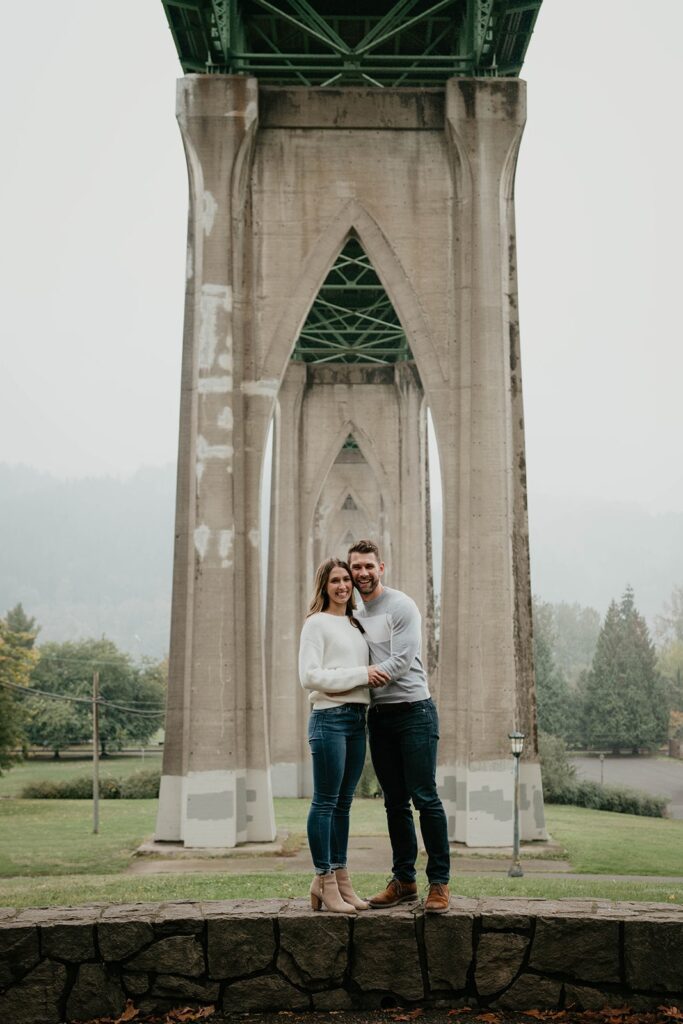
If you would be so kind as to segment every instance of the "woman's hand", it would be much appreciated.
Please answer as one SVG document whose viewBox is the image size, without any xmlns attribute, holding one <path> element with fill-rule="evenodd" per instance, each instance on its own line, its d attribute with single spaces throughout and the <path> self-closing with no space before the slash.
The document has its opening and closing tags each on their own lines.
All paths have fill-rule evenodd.
<svg viewBox="0 0 683 1024">
<path fill-rule="evenodd" d="M 389 675 L 378 667 L 379 666 L 371 665 L 368 668 L 368 685 L 372 688 L 379 688 L 387 684 L 390 680 Z"/>
</svg>

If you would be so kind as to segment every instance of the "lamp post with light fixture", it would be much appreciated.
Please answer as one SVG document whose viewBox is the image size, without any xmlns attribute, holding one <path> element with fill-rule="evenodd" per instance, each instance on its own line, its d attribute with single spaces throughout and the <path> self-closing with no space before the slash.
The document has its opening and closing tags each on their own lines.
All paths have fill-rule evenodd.
<svg viewBox="0 0 683 1024">
<path fill-rule="evenodd" d="M 509 733 L 511 748 L 514 759 L 514 786 L 513 823 L 513 861 L 508 871 L 508 877 L 523 877 L 523 872 L 520 861 L 519 801 L 519 764 L 524 745 L 525 734 L 517 731 Z"/>
</svg>

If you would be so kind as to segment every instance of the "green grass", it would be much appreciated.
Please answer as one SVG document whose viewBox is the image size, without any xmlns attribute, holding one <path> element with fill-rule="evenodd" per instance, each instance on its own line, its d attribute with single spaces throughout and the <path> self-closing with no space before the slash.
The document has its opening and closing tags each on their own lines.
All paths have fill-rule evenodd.
<svg viewBox="0 0 683 1024">
<path fill-rule="evenodd" d="M 34 758 L 17 764 L 0 777 L 0 797 L 9 796 L 19 796 L 24 785 L 44 780 L 57 781 L 67 780 L 92 774 L 92 761 L 88 755 L 72 755 L 56 761 L 50 758 Z M 120 778 L 141 770 L 162 766 L 160 753 L 145 753 L 145 757 L 125 755 L 112 755 L 100 760 L 100 778 L 110 777 Z"/>
<path fill-rule="evenodd" d="M 590 810 L 571 806 L 547 805 L 546 812 L 548 828 L 554 838 L 566 848 L 574 872 L 613 875 L 660 875 L 683 876 L 683 820 L 661 819 Z"/>
<path fill-rule="evenodd" d="M 203 873 L 195 875 L 117 876 L 90 875 L 33 879 L 19 878 L 0 881 L 0 905 L 13 907 L 75 905 L 89 902 L 153 902 L 183 899 L 203 900 L 285 898 L 306 897 L 312 874 L 267 874 L 223 875 L 219 873 Z M 660 883 L 636 884 L 605 879 L 575 881 L 561 878 L 555 879 L 484 877 L 467 875 L 452 879 L 451 892 L 456 896 L 479 897 L 585 898 L 683 904 L 683 886 L 667 886 Z M 384 887 L 385 875 L 355 873 L 354 883 L 359 892 L 369 895 Z"/>
<path fill-rule="evenodd" d="M 1 800 L 0 805 L 0 876 L 87 874 L 117 874 L 127 867 L 131 853 L 145 836 L 150 835 L 155 827 L 156 800 L 109 800 L 100 802 L 100 832 L 95 836 L 92 831 L 92 802 L 87 800 Z"/>
</svg>

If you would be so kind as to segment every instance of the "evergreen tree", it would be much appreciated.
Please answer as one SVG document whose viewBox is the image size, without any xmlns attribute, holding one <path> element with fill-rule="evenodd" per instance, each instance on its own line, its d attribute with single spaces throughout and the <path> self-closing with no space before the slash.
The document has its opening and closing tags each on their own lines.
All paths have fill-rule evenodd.
<svg viewBox="0 0 683 1024">
<path fill-rule="evenodd" d="M 553 606 L 534 598 L 533 606 L 534 648 L 538 729 L 548 735 L 560 737 L 569 742 L 575 742 L 575 710 L 573 698 L 564 675 L 556 665 L 553 651 L 555 638 Z"/>
<path fill-rule="evenodd" d="M 21 639 L 17 641 L 23 646 L 32 649 L 40 629 L 36 622 L 35 617 L 28 617 L 25 612 L 20 601 L 11 609 L 7 612 L 6 621 L 8 628 Z"/>
<path fill-rule="evenodd" d="M 31 668 L 35 660 L 35 654 L 24 645 L 23 640 L 24 634 L 13 633 L 6 621 L 0 619 L 0 771 L 14 763 L 12 752 L 21 740 L 24 708 L 20 702 L 25 698 L 15 696 L 14 687 L 28 685 Z"/>
<path fill-rule="evenodd" d="M 598 641 L 591 669 L 587 677 L 584 712 L 589 744 L 596 746 L 608 746 L 617 751 L 621 748 L 655 748 L 667 737 L 668 709 L 664 687 L 656 667 L 656 654 L 644 619 L 635 607 L 633 590 L 628 586 L 619 604 L 614 601 L 610 604 Z"/>
</svg>

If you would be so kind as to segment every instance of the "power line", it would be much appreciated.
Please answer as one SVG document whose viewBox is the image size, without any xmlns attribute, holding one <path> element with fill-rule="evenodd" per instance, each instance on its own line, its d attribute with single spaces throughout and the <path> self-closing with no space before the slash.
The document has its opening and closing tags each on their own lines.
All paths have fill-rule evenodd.
<svg viewBox="0 0 683 1024">
<path fill-rule="evenodd" d="M 0 686 L 28 697 L 44 697 L 50 699 L 92 705 L 92 698 L 65 695 L 52 693 L 31 687 L 24 687 L 17 684 L 5 682 L 0 682 Z M 147 711 L 122 705 L 99 698 L 97 702 L 99 707 L 108 707 L 128 713 L 149 717 L 159 717 L 165 714 L 164 710 L 154 711 Z"/>
</svg>

